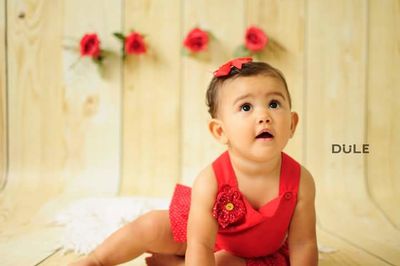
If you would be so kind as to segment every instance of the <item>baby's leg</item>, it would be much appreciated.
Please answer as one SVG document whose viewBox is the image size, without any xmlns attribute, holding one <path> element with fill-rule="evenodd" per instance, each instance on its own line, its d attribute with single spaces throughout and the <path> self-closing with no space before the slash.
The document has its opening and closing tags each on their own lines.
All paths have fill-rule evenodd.
<svg viewBox="0 0 400 266">
<path fill-rule="evenodd" d="M 232 266 L 246 266 L 246 260 L 240 257 L 234 255 L 224 250 L 221 250 L 215 253 L 215 257 L 216 265 L 219 266 L 225 266 L 227 265 Z"/>
<path fill-rule="evenodd" d="M 114 233 L 93 251 L 86 260 L 76 265 L 114 265 L 129 261 L 137 257 L 145 252 L 171 254 L 184 255 L 186 248 L 186 243 L 174 242 L 170 226 L 169 215 L 167 210 L 161 211 L 152 211 L 138 218 L 132 222 L 126 225 Z"/>
<path fill-rule="evenodd" d="M 148 266 L 184 266 L 184 258 L 174 255 L 154 254 L 150 257 L 146 258 L 146 262 Z M 215 253 L 215 258 L 216 266 L 246 266 L 246 260 L 240 257 L 238 257 L 226 251 L 222 250 Z"/>
</svg>

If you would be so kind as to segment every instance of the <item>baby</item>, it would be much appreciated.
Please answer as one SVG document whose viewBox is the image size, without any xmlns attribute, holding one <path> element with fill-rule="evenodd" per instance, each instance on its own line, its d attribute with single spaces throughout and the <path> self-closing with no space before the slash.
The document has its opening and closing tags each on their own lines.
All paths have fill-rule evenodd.
<svg viewBox="0 0 400 266">
<path fill-rule="evenodd" d="M 291 111 L 291 100 L 286 81 L 280 71 L 263 62 L 253 62 L 251 58 L 239 58 L 230 61 L 223 65 L 216 71 L 207 91 L 207 101 L 211 118 L 208 125 L 210 132 L 215 139 L 226 146 L 227 150 L 198 174 L 192 189 L 182 185 L 176 186 L 169 210 L 152 211 L 138 218 L 115 232 L 100 245 L 87 257 L 73 265 L 114 265 L 128 261 L 146 252 L 153 254 L 145 260 L 148 265 L 196 265 L 203 266 L 214 265 L 231 266 L 274 265 L 302 265 L 307 266 L 318 265 L 318 256 L 316 235 L 315 198 L 315 186 L 311 174 L 295 160 L 282 151 L 294 133 L 298 122 L 298 114 Z"/>
</svg>

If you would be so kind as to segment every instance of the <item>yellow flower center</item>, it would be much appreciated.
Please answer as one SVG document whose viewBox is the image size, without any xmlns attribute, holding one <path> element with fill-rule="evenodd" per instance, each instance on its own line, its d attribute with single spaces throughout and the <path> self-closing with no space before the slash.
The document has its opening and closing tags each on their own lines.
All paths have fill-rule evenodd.
<svg viewBox="0 0 400 266">
<path fill-rule="evenodd" d="M 234 207 L 233 203 L 230 203 L 230 202 L 225 205 L 226 210 L 230 211 L 234 209 Z"/>
</svg>

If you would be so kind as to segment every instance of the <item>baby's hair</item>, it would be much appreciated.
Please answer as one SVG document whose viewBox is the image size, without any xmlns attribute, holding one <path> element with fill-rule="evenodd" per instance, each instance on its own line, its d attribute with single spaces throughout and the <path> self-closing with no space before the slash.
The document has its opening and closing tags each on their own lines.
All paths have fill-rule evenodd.
<svg viewBox="0 0 400 266">
<path fill-rule="evenodd" d="M 286 80 L 284 76 L 281 71 L 264 62 L 250 62 L 243 64 L 240 70 L 236 67 L 232 67 L 228 75 L 220 77 L 216 77 L 214 76 L 209 85 L 206 94 L 206 102 L 208 107 L 208 111 L 212 118 L 216 117 L 218 105 L 218 88 L 220 88 L 226 80 L 234 79 L 240 77 L 246 77 L 260 75 L 270 76 L 279 80 L 283 83 L 288 96 L 289 105 L 291 108 L 291 99 Z"/>
</svg>

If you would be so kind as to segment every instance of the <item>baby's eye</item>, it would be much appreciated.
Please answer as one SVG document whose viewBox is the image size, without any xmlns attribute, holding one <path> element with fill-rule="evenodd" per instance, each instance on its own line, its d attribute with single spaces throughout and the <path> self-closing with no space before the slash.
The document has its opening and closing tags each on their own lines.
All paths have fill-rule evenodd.
<svg viewBox="0 0 400 266">
<path fill-rule="evenodd" d="M 247 103 L 246 103 L 242 105 L 241 104 L 240 110 L 246 112 L 250 111 L 251 109 L 251 105 Z"/>
<path fill-rule="evenodd" d="M 269 104 L 269 108 L 274 109 L 279 108 L 280 106 L 280 105 L 279 101 L 275 100 L 272 100 Z"/>
</svg>

